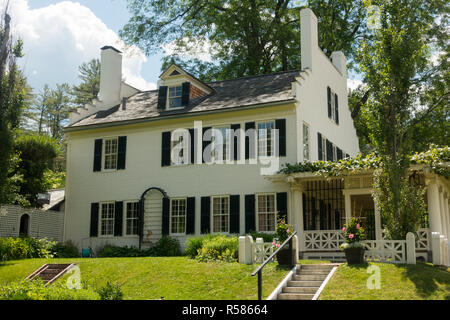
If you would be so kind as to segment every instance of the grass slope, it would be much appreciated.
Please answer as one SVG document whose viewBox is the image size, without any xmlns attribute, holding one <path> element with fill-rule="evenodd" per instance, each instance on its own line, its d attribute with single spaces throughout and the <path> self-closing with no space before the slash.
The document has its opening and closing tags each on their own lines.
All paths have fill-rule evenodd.
<svg viewBox="0 0 450 320">
<path fill-rule="evenodd" d="M 450 269 L 435 267 L 429 264 L 421 263 L 414 265 L 402 265 L 379 263 L 369 263 L 369 264 L 356 266 L 341 265 L 325 288 L 320 297 L 321 300 L 425 300 L 450 300 Z M 374 273 L 368 273 L 368 269 L 369 265 L 373 265 L 379 267 L 380 275 L 380 289 L 367 289 L 367 281 Z"/>
<path fill-rule="evenodd" d="M 81 280 L 96 288 L 104 286 L 108 280 L 121 284 L 125 299 L 159 299 L 163 297 L 167 300 L 176 300 L 180 299 L 193 300 L 222 300 L 226 299 L 235 300 L 257 299 L 257 278 L 250 275 L 257 265 L 246 265 L 235 263 L 203 263 L 184 257 L 146 257 L 144 258 L 108 258 L 86 259 L 31 259 L 5 262 L 0 264 L 0 284 L 11 282 L 21 281 L 32 272 L 45 263 L 77 263 L 81 271 Z M 288 268 L 278 267 L 276 263 L 271 263 L 263 269 L 263 294 L 266 298 L 288 273 Z"/>
</svg>

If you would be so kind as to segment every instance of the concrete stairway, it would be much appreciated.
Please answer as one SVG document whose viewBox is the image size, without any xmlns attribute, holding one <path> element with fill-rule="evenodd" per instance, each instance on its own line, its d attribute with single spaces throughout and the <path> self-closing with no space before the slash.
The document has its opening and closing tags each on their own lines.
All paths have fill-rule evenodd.
<svg viewBox="0 0 450 320">
<path fill-rule="evenodd" d="M 46 264 L 39 268 L 27 277 L 26 280 L 31 280 L 31 281 L 37 278 L 41 278 L 46 286 L 54 282 L 55 281 L 69 270 L 70 270 L 73 265 L 74 267 L 74 264 Z"/>
<path fill-rule="evenodd" d="M 278 300 L 312 300 L 318 289 L 331 271 L 333 267 L 337 266 L 337 264 L 317 264 L 315 265 L 301 265 L 297 267 L 296 273 L 291 280 L 287 282 L 287 286 L 283 288 L 281 293 L 277 297 Z"/>
</svg>

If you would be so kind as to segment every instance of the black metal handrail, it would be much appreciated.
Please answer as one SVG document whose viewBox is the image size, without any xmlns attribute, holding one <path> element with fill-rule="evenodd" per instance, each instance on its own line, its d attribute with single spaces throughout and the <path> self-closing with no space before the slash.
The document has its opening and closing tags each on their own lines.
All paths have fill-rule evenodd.
<svg viewBox="0 0 450 320">
<path fill-rule="evenodd" d="M 292 253 L 292 239 L 297 233 L 297 231 L 294 231 L 280 246 L 277 250 L 270 255 L 251 275 L 254 276 L 258 273 L 258 300 L 262 300 L 262 270 L 266 265 L 269 261 L 271 261 L 278 252 L 289 243 L 290 244 L 291 252 L 291 267 L 294 263 L 294 256 Z"/>
</svg>

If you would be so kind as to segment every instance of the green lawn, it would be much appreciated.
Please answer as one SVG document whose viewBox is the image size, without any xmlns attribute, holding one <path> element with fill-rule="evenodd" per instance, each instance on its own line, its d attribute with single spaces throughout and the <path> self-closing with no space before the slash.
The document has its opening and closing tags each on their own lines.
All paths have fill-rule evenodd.
<svg viewBox="0 0 450 320">
<path fill-rule="evenodd" d="M 144 258 L 107 258 L 85 259 L 31 259 L 5 262 L 0 264 L 0 284 L 19 281 L 23 280 L 26 276 L 45 263 L 77 263 L 81 271 L 81 279 L 93 287 L 98 288 L 105 285 L 108 279 L 121 284 L 125 299 L 158 299 L 163 296 L 167 300 L 185 299 L 190 300 L 214 300 L 233 299 L 244 300 L 257 298 L 257 278 L 250 275 L 257 265 L 246 265 L 235 263 L 203 263 L 184 257 L 146 257 Z M 286 275 L 289 269 L 278 267 L 276 263 L 272 263 L 263 268 L 263 294 L 266 298 Z"/>
<path fill-rule="evenodd" d="M 435 267 L 429 264 L 421 263 L 414 265 L 400 265 L 380 263 L 370 263 L 367 265 L 363 265 L 352 267 L 345 264 L 341 265 L 325 288 L 319 299 L 338 300 L 421 300 L 425 299 L 436 300 L 450 300 L 450 269 Z M 374 265 L 379 267 L 380 275 L 380 289 L 367 289 L 367 279 L 375 274 L 373 273 L 367 273 L 369 265 Z"/>
</svg>

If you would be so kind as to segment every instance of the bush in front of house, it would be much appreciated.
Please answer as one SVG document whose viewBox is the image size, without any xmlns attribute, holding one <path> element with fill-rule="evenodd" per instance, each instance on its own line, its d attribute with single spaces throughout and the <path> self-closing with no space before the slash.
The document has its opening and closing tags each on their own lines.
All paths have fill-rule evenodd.
<svg viewBox="0 0 450 320">
<path fill-rule="evenodd" d="M 170 256 L 179 256 L 181 253 L 179 242 L 176 238 L 173 238 L 168 236 L 164 236 L 152 247 L 147 249 L 141 250 L 135 247 L 131 246 L 130 247 L 126 246 L 123 247 L 110 245 L 106 245 L 98 252 L 97 256 L 102 258 L 111 257 L 144 257 L 151 256 L 155 257 Z"/>
<path fill-rule="evenodd" d="M 262 238 L 264 242 L 272 242 L 275 235 L 273 234 L 264 233 L 262 232 L 251 231 L 246 235 L 251 235 L 253 239 L 253 241 L 256 241 L 257 238 Z"/>
<path fill-rule="evenodd" d="M 99 300 L 100 298 L 99 294 L 92 290 L 86 288 L 78 289 L 70 289 L 63 283 L 55 283 L 45 288 L 43 281 L 39 279 L 32 281 L 24 281 L 17 283 L 11 283 L 0 287 L 0 300 Z"/>
<path fill-rule="evenodd" d="M 23 259 L 32 258 L 53 258 L 53 247 L 55 246 L 56 242 L 45 239 L 37 239 L 30 237 L 21 237 L 17 238 L 0 238 L 0 260 L 2 261 Z"/>
<path fill-rule="evenodd" d="M 202 248 L 205 241 L 213 238 L 213 235 L 209 234 L 204 234 L 206 235 L 196 236 L 198 237 L 189 238 L 186 242 L 185 254 L 191 258 L 194 259 L 198 254 L 198 250 Z"/>
<path fill-rule="evenodd" d="M 163 236 L 156 244 L 156 245 L 149 249 L 148 250 L 153 253 L 149 255 L 158 256 L 178 256 L 181 254 L 180 245 L 178 239 L 168 236 Z"/>
<path fill-rule="evenodd" d="M 65 243 L 57 243 L 52 247 L 53 253 L 55 258 L 75 258 L 80 257 L 80 252 L 78 248 L 74 243 L 70 241 L 66 241 Z"/>
<path fill-rule="evenodd" d="M 201 248 L 197 251 L 198 253 L 195 259 L 202 262 L 218 261 L 229 262 L 236 262 L 238 257 L 238 237 L 235 236 L 217 235 L 209 239 L 204 240 Z"/>
</svg>

